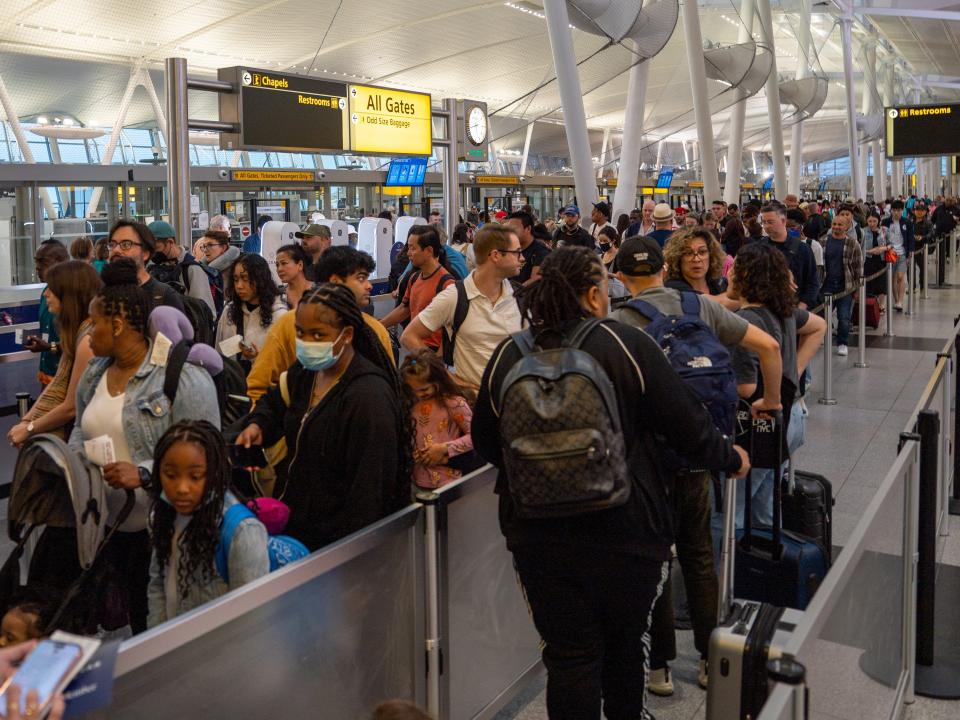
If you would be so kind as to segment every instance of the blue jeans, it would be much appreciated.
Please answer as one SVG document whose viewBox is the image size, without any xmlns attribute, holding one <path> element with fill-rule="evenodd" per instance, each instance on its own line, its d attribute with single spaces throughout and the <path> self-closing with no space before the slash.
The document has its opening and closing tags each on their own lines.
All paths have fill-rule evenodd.
<svg viewBox="0 0 960 720">
<path fill-rule="evenodd" d="M 756 469 L 751 472 L 752 495 L 751 500 L 751 517 L 753 526 L 772 526 L 773 514 L 774 471 L 770 469 Z M 805 437 L 806 412 L 802 408 L 798 399 L 792 406 L 788 431 L 787 442 L 791 455 L 803 445 Z M 713 538 L 716 564 L 720 562 L 720 553 L 722 546 L 723 524 L 722 497 L 718 508 L 716 499 L 713 495 L 711 499 L 713 511 L 711 521 L 711 531 Z M 746 491 L 746 479 L 738 479 L 737 484 L 735 527 L 741 530 L 744 526 L 744 519 Z M 716 487 L 712 483 L 710 492 L 715 493 Z M 786 472 L 786 462 L 781 472 Z"/>
<path fill-rule="evenodd" d="M 852 309 L 854 298 L 852 294 L 833 301 L 837 316 L 837 322 L 836 337 L 838 345 L 848 345 L 851 322 Z"/>
</svg>

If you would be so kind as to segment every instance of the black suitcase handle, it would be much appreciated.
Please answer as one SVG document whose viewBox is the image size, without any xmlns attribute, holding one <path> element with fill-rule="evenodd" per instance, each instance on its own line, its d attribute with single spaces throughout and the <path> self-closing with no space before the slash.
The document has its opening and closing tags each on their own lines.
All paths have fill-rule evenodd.
<svg viewBox="0 0 960 720">
<path fill-rule="evenodd" d="M 779 558 L 783 551 L 781 532 L 782 516 L 782 497 L 781 476 L 783 463 L 784 429 L 785 425 L 782 413 L 774 412 L 772 421 L 774 441 L 776 445 L 777 466 L 774 470 L 773 516 L 771 551 L 773 558 Z M 749 551 L 755 541 L 766 542 L 752 536 L 752 466 L 746 477 L 746 492 L 744 510 L 744 535 L 741 542 L 743 549 Z M 756 432 L 756 420 L 751 418 L 751 428 L 749 438 L 749 456 L 754 457 L 754 440 Z"/>
</svg>

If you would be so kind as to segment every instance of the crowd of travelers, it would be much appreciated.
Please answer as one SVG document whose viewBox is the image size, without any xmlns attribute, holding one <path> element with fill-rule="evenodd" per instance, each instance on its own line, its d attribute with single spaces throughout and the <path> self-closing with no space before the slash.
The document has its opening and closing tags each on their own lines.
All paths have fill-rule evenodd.
<svg viewBox="0 0 960 720">
<path fill-rule="evenodd" d="M 25 344 L 40 355 L 38 398 L 7 437 L 19 449 L 40 433 L 57 435 L 96 468 L 107 489 L 105 514 L 113 532 L 91 574 L 80 567 L 76 528 L 46 525 L 31 555 L 26 585 L 6 600 L 2 643 L 27 642 L 57 627 L 108 638 L 140 633 L 270 572 L 279 563 L 277 544 L 295 559 L 345 537 L 409 504 L 415 491 L 441 488 L 488 462 L 499 468 L 500 522 L 544 646 L 550 717 L 592 717 L 641 718 L 646 690 L 665 696 L 674 692 L 669 664 L 676 656 L 669 564 L 678 562 L 686 589 L 702 688 L 707 686 L 707 644 L 717 621 L 717 491 L 751 469 L 747 451 L 735 443 L 737 407 L 756 418 L 782 414 L 793 450 L 802 443 L 811 364 L 827 326 L 817 309 L 825 294 L 842 295 L 886 263 L 895 263 L 894 295 L 879 298 L 882 311 L 901 311 L 908 254 L 956 226 L 960 211 L 952 199 L 838 203 L 787 196 L 783 202 L 714 203 L 703 215 L 651 201 L 613 220 L 608 202 L 593 203 L 587 225 L 576 203 L 542 223 L 531 206 L 482 221 L 469 213 L 447 239 L 438 214 L 412 229 L 386 269 L 354 246 L 333 246 L 327 226 L 309 224 L 277 252 L 273 268 L 259 253 L 259 234 L 241 248 L 230 243 L 229 220 L 219 216 L 192 246 L 167 223 L 119 220 L 104 240 L 44 241 L 33 258 L 43 284 L 38 335 Z M 666 317 L 698 322 L 704 342 L 731 371 L 733 395 L 699 386 L 672 365 L 661 329 Z M 526 382 L 543 371 L 543 357 L 590 368 L 588 383 Z M 769 525 L 774 471 L 754 473 L 752 515 Z M 836 301 L 836 353 L 846 355 L 854 295 Z M 394 307 L 377 319 L 370 302 L 374 274 L 389 278 Z M 549 415 L 553 426 L 539 433 L 536 419 Z M 588 499 L 579 477 L 596 479 Z M 34 474 L 57 474 L 57 468 L 38 464 Z M 556 473 L 565 492 L 544 485 Z M 738 491 L 739 523 L 746 498 Z"/>
</svg>

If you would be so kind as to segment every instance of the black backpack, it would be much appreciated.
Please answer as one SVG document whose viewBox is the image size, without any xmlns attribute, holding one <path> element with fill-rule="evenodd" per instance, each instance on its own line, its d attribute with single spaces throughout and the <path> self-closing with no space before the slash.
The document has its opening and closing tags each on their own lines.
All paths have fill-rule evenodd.
<svg viewBox="0 0 960 720">
<path fill-rule="evenodd" d="M 501 386 L 497 403 L 506 479 L 519 518 L 560 518 L 595 512 L 619 506 L 626 502 L 631 492 L 631 478 L 626 464 L 625 446 L 614 387 L 603 368 L 592 355 L 580 349 L 587 336 L 602 322 L 598 318 L 582 322 L 558 349 L 542 350 L 529 329 L 510 336 L 523 356 L 508 372 Z"/>
<path fill-rule="evenodd" d="M 467 316 L 469 309 L 469 300 L 465 289 L 463 280 L 460 280 L 455 283 L 457 298 L 450 334 L 444 326 L 442 332 L 442 353 L 444 363 L 449 367 L 454 366 L 453 357 L 456 340 L 459 330 Z"/>
<path fill-rule="evenodd" d="M 195 262 L 168 261 L 163 263 L 150 265 L 149 274 L 156 280 L 167 285 L 180 293 L 184 308 L 184 312 L 194 329 L 194 341 L 214 346 L 216 334 L 215 328 L 217 319 L 207 304 L 201 300 L 188 295 L 189 287 L 189 274 L 185 269 L 191 265 L 196 265 L 204 267 Z"/>
<path fill-rule="evenodd" d="M 222 429 L 228 428 L 249 413 L 250 401 L 247 395 L 246 376 L 237 362 L 231 358 L 223 357 L 223 371 L 211 377 L 216 388 Z M 171 348 L 165 371 L 164 392 L 172 407 L 176 397 L 182 372 L 192 343 L 180 341 Z"/>
</svg>

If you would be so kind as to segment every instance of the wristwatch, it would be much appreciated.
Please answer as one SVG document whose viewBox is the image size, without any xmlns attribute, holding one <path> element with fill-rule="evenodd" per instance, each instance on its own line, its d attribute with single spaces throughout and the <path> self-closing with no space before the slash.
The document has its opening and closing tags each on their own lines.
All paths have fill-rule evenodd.
<svg viewBox="0 0 960 720">
<path fill-rule="evenodd" d="M 141 487 L 146 490 L 150 486 L 152 478 L 151 472 L 142 466 L 138 466 L 139 477 L 140 479 Z"/>
<path fill-rule="evenodd" d="M 50 352 L 54 354 L 59 354 L 60 350 L 59 344 L 55 341 L 50 343 Z"/>
</svg>

